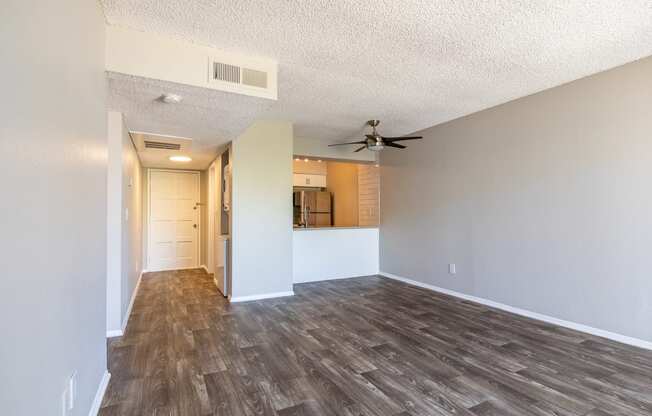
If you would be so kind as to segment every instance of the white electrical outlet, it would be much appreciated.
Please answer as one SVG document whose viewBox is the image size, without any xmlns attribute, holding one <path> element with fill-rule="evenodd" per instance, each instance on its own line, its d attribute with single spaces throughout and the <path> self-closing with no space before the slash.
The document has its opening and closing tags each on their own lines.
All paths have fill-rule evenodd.
<svg viewBox="0 0 652 416">
<path fill-rule="evenodd" d="M 456 274 L 456 264 L 449 264 L 449 274 L 454 275 Z"/>
</svg>

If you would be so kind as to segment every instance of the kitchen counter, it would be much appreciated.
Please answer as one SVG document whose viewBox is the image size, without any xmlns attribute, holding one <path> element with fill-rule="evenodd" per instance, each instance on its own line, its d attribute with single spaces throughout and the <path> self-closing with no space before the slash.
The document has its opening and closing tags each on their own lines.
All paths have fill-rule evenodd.
<svg viewBox="0 0 652 416">
<path fill-rule="evenodd" d="M 314 227 L 307 227 L 309 228 L 293 226 L 293 231 L 304 231 L 327 230 L 335 230 L 358 229 L 376 229 L 380 227 L 376 226 L 336 226 Z"/>
</svg>

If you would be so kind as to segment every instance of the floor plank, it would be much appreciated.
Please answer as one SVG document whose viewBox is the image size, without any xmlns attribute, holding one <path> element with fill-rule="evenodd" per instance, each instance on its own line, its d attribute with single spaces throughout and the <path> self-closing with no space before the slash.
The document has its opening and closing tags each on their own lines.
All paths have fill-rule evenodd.
<svg viewBox="0 0 652 416">
<path fill-rule="evenodd" d="M 402 415 L 480 416 L 493 415 L 580 416 L 614 415 L 635 416 L 652 414 L 652 352 L 511 314 L 377 276 L 294 285 L 296 296 L 230 305 L 218 292 L 210 276 L 200 269 L 145 274 L 124 336 L 109 341 L 109 370 L 112 375 L 99 415 L 237 416 L 262 415 Z"/>
</svg>

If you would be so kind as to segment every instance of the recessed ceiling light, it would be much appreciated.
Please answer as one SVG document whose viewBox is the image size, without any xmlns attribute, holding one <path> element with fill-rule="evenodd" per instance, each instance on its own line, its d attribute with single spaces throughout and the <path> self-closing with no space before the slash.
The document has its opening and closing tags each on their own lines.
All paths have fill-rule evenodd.
<svg viewBox="0 0 652 416">
<path fill-rule="evenodd" d="M 176 104 L 180 103 L 183 99 L 183 97 L 177 94 L 169 93 L 164 93 L 160 98 L 164 103 L 171 104 Z"/>
<path fill-rule="evenodd" d="M 175 155 L 177 156 L 170 156 L 169 159 L 170 161 L 177 162 L 189 162 L 193 159 L 187 156 Z"/>
</svg>

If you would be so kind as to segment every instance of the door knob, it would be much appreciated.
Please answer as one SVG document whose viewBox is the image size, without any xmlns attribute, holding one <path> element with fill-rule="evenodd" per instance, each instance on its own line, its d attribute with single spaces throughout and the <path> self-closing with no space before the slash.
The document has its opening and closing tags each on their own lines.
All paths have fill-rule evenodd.
<svg viewBox="0 0 652 416">
<path fill-rule="evenodd" d="M 197 224 L 193 224 L 193 228 L 197 228 Z"/>
</svg>

